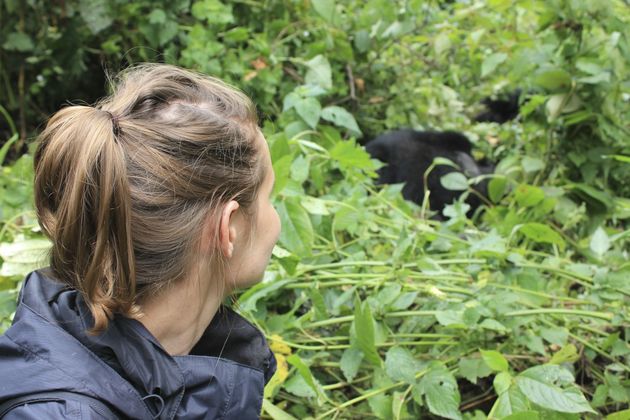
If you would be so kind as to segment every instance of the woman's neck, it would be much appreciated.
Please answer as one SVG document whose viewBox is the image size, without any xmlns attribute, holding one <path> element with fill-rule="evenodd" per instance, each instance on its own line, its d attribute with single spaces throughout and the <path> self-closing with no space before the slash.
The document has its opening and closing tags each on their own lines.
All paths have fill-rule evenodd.
<svg viewBox="0 0 630 420">
<path fill-rule="evenodd" d="M 177 283 L 169 289 L 145 302 L 141 306 L 142 316 L 138 319 L 158 341 L 170 355 L 188 355 L 196 343 L 197 343 L 215 315 L 223 299 L 223 294 L 217 282 L 198 279 L 187 279 Z"/>
</svg>

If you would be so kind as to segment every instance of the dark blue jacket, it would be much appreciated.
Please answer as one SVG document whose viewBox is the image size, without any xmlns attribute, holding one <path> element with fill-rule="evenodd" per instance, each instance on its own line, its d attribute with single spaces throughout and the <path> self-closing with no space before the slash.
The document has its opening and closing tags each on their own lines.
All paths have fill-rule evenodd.
<svg viewBox="0 0 630 420">
<path fill-rule="evenodd" d="M 235 312 L 225 308 L 219 311 L 189 356 L 170 356 L 140 322 L 117 315 L 104 333 L 95 336 L 85 333 L 92 321 L 91 314 L 79 293 L 47 277 L 41 272 L 35 272 L 26 277 L 13 324 L 0 339 L 0 403 L 8 399 L 43 391 L 63 390 L 95 397 L 113 407 L 122 418 L 147 419 L 257 419 L 260 414 L 264 385 L 275 371 L 275 359 L 260 331 Z M 4 419 L 102 419 L 89 404 L 67 400 L 58 402 L 42 402 L 20 406 L 7 414 Z"/>
</svg>

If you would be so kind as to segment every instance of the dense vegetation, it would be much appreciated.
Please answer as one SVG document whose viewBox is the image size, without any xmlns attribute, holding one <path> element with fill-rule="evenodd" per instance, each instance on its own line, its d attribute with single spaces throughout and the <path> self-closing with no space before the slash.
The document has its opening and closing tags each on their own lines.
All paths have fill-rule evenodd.
<svg viewBox="0 0 630 420">
<path fill-rule="evenodd" d="M 413 418 L 526 419 L 629 418 L 630 382 L 630 246 L 630 4 L 621 0 L 476 1 L 384 0 L 197 0 L 109 0 L 24 1 L 6 0 L 0 3 L 0 115 L 1 208 L 0 331 L 8 328 L 22 276 L 40 263 L 47 247 L 32 213 L 32 159 L 27 148 L 46 116 L 67 101 L 92 101 L 104 92 L 103 68 L 113 71 L 138 61 L 166 61 L 219 76 L 244 89 L 259 106 L 262 126 L 271 146 L 276 175 L 275 200 L 284 228 L 265 280 L 239 296 L 239 307 L 267 333 L 280 365 L 266 392 L 262 416 L 279 420 L 295 418 Z M 386 130 L 404 127 L 463 131 L 475 144 L 475 153 L 499 163 L 490 181 L 488 206 L 469 220 L 463 200 L 445 208 L 443 223 L 432 221 L 429 209 L 402 201 L 398 186 L 377 189 L 372 182 L 378 166 L 358 144 Z M 520 117 L 504 125 L 472 122 L 482 98 L 517 88 L 523 91 Z M 454 177 L 444 181 L 453 189 L 467 191 L 466 180 Z"/>
</svg>

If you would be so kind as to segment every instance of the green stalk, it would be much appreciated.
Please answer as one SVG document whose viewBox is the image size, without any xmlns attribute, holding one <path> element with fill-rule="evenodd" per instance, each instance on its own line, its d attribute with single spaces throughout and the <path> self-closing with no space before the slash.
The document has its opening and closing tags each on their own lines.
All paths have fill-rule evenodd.
<svg viewBox="0 0 630 420">
<path fill-rule="evenodd" d="M 563 269 L 552 267 L 547 266 L 539 264 L 527 263 L 518 264 L 519 267 L 540 269 L 538 270 L 555 273 L 560 276 L 574 281 L 586 287 L 592 287 L 592 280 L 589 278 Z"/>
<path fill-rule="evenodd" d="M 517 316 L 524 316 L 542 314 L 556 314 L 569 315 L 582 316 L 586 317 L 603 319 L 609 321 L 611 321 L 613 317 L 613 313 L 608 313 L 592 311 L 578 310 L 567 309 L 551 308 L 543 308 L 541 309 L 535 309 L 515 311 L 509 312 L 503 315 L 508 317 Z"/>
<path fill-rule="evenodd" d="M 489 282 L 488 285 L 499 288 L 516 291 L 522 293 L 524 293 L 559 301 L 570 302 L 574 304 L 585 305 L 593 303 L 586 302 L 582 300 L 566 297 L 552 295 L 540 292 L 538 292 L 514 286 L 502 285 L 497 283 Z"/>
<path fill-rule="evenodd" d="M 305 326 L 305 328 L 314 328 L 337 324 L 343 323 L 350 322 L 354 320 L 354 314 L 346 316 L 328 319 L 311 323 Z M 409 316 L 433 316 L 440 311 L 430 310 L 414 310 L 410 311 L 402 311 L 386 313 L 384 316 L 388 318 L 404 317 Z"/>
</svg>

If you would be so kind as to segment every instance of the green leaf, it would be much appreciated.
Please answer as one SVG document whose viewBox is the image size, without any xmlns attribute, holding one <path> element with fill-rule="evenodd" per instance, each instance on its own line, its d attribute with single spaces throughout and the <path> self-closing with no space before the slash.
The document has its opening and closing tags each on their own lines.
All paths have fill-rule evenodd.
<svg viewBox="0 0 630 420">
<path fill-rule="evenodd" d="M 161 24 L 165 22 L 167 17 L 165 12 L 161 9 L 157 8 L 151 11 L 148 16 L 148 19 L 151 24 Z"/>
<path fill-rule="evenodd" d="M 436 311 L 435 316 L 440 325 L 452 327 L 456 327 L 465 328 L 465 323 L 463 317 L 463 311 L 446 310 L 442 311 Z"/>
<path fill-rule="evenodd" d="M 318 100 L 312 97 L 307 97 L 309 98 L 304 98 L 296 102 L 294 106 L 298 114 L 310 127 L 314 129 L 317 125 L 321 114 L 321 106 Z"/>
<path fill-rule="evenodd" d="M 352 382 L 358 371 L 360 366 L 363 359 L 363 352 L 355 347 L 350 347 L 344 351 L 340 360 L 340 367 L 344 375 L 348 382 Z"/>
<path fill-rule="evenodd" d="M 465 191 L 468 187 L 468 181 L 465 175 L 459 172 L 450 172 L 440 178 L 440 184 L 445 188 L 449 190 L 458 191 Z"/>
<path fill-rule="evenodd" d="M 362 134 L 359 128 L 353 115 L 343 108 L 336 106 L 328 106 L 323 109 L 321 115 L 323 119 L 331 122 L 338 126 L 346 128 L 355 136 L 361 136 Z"/>
<path fill-rule="evenodd" d="M 323 392 L 319 384 L 313 376 L 308 365 L 307 366 L 297 354 L 293 354 L 287 357 L 287 362 L 296 368 L 296 369 L 300 375 L 304 380 L 309 387 L 313 390 L 315 394 L 322 398 L 324 397 Z"/>
<path fill-rule="evenodd" d="M 506 372 L 502 372 L 494 377 L 493 386 L 498 396 L 498 397 L 489 414 L 489 418 L 495 418 L 499 419 L 517 413 L 529 410 L 530 409 L 530 405 L 526 397 L 513 385 L 511 375 Z"/>
<path fill-rule="evenodd" d="M 290 282 L 290 279 L 285 279 L 272 282 L 259 283 L 250 288 L 239 297 L 239 308 L 245 311 L 251 311 L 255 310 L 257 301 L 267 296 L 271 293 L 281 288 Z"/>
<path fill-rule="evenodd" d="M 606 420 L 625 420 L 630 419 L 630 409 L 626 409 L 624 410 L 609 414 L 606 418 Z"/>
<path fill-rule="evenodd" d="M 554 354 L 550 361 L 551 364 L 560 364 L 568 362 L 572 363 L 580 359 L 576 349 L 575 345 L 569 343 L 564 347 L 560 350 Z"/>
<path fill-rule="evenodd" d="M 565 91 L 569 89 L 571 85 L 571 75 L 563 69 L 555 68 L 557 69 L 550 69 L 542 71 L 535 76 L 534 83 L 550 91 Z"/>
<path fill-rule="evenodd" d="M 324 200 L 310 196 L 306 195 L 301 197 L 302 199 L 301 203 L 305 210 L 311 214 L 318 215 L 328 215 L 331 213 L 328 209 L 327 202 Z"/>
<path fill-rule="evenodd" d="M 394 347 L 390 348 L 386 354 L 385 369 L 388 376 L 395 381 L 403 381 L 409 384 L 415 384 L 415 376 L 420 367 L 418 360 L 405 348 L 397 346 Z"/>
<path fill-rule="evenodd" d="M 286 155 L 273 160 L 273 168 L 275 176 L 275 181 L 273 193 L 274 196 L 282 192 L 287 185 L 290 179 L 290 173 L 293 160 L 293 155 Z"/>
<path fill-rule="evenodd" d="M 297 420 L 297 419 L 275 405 L 267 399 L 263 399 L 262 405 L 262 409 L 274 420 Z"/>
<path fill-rule="evenodd" d="M 335 7 L 335 0 L 312 0 L 312 5 L 316 12 L 328 23 L 332 25 L 338 25 L 340 19 Z"/>
<path fill-rule="evenodd" d="M 477 379 L 480 378 L 486 377 L 493 372 L 483 360 L 482 358 L 461 358 L 458 363 L 458 369 L 459 375 L 465 378 L 472 383 L 477 383 Z"/>
<path fill-rule="evenodd" d="M 544 163 L 541 159 L 528 156 L 525 156 L 522 160 L 522 164 L 524 171 L 529 173 L 534 172 L 540 171 L 545 167 Z"/>
<path fill-rule="evenodd" d="M 456 380 L 449 370 L 445 368 L 442 364 L 436 364 L 424 375 L 417 386 L 421 388 L 422 394 L 424 394 L 429 411 L 434 414 L 445 418 L 458 420 L 462 418 L 459 410 L 460 396 Z"/>
<path fill-rule="evenodd" d="M 581 392 L 574 386 L 566 388 L 562 388 L 555 383 L 565 385 L 573 382 L 573 376 L 565 369 L 557 365 L 543 365 L 534 367 L 526 370 L 516 377 L 516 382 L 520 391 L 531 401 L 540 406 L 552 410 L 568 413 L 576 413 L 587 412 L 596 413 L 590 406 Z"/>
<path fill-rule="evenodd" d="M 590 249 L 596 254 L 601 257 L 610 249 L 611 243 L 610 239 L 602 227 L 598 227 L 597 229 L 591 238 L 590 243 Z"/>
<path fill-rule="evenodd" d="M 298 372 L 285 381 L 283 386 L 287 391 L 296 396 L 306 398 L 312 398 L 317 397 L 317 391 L 313 389 L 299 372 Z"/>
<path fill-rule="evenodd" d="M 489 181 L 488 186 L 488 191 L 489 197 L 493 203 L 498 203 L 505 194 L 507 186 L 507 178 L 500 176 L 495 176 Z"/>
<path fill-rule="evenodd" d="M 520 226 L 519 231 L 528 238 L 539 243 L 543 243 L 556 244 L 562 251 L 565 246 L 565 241 L 558 233 L 548 226 L 540 223 L 531 222 Z"/>
<path fill-rule="evenodd" d="M 194 3 L 191 10 L 194 17 L 199 20 L 206 21 L 211 24 L 226 24 L 234 22 L 234 17 L 232 13 L 232 6 L 223 4 L 220 0 L 201 0 Z"/>
<path fill-rule="evenodd" d="M 515 191 L 515 198 L 519 206 L 526 207 L 531 207 L 535 206 L 545 199 L 545 195 L 544 191 L 540 188 L 533 186 L 525 184 L 519 184 Z"/>
<path fill-rule="evenodd" d="M 380 419 L 387 420 L 392 419 L 392 402 L 393 404 L 392 397 L 389 395 L 378 394 L 368 399 L 368 403 L 373 414 Z"/>
<path fill-rule="evenodd" d="M 22 32 L 13 32 L 8 35 L 6 40 L 3 45 L 4 50 L 26 52 L 34 50 L 34 45 L 30 37 L 26 34 Z"/>
<path fill-rule="evenodd" d="M 98 0 L 79 0 L 79 11 L 82 18 L 92 33 L 92 34 L 96 34 L 109 27 L 113 21 L 113 17 L 111 16 L 109 8 L 110 2 L 105 2 Z"/>
<path fill-rule="evenodd" d="M 305 79 L 306 83 L 318 86 L 326 90 L 330 90 L 332 87 L 332 72 L 330 64 L 327 58 L 322 55 L 318 55 L 306 62 L 308 69 Z"/>
<path fill-rule="evenodd" d="M 492 73 L 496 68 L 508 58 L 507 54 L 503 53 L 495 53 L 486 57 L 483 62 L 481 68 L 481 78 L 485 77 Z"/>
<path fill-rule="evenodd" d="M 13 243 L 0 243 L 0 256 L 3 261 L 0 270 L 0 276 L 4 276 L 8 277 L 15 276 L 24 276 L 34 270 L 44 267 L 47 263 L 47 259 L 48 253 L 51 247 L 51 242 L 46 239 L 16 239 Z"/>
<path fill-rule="evenodd" d="M 507 372 L 509 367 L 508 363 L 502 354 L 496 351 L 492 350 L 480 350 L 483 359 L 490 369 L 494 371 L 503 372 Z"/>
<path fill-rule="evenodd" d="M 353 323 L 355 336 L 354 339 L 358 348 L 362 351 L 366 360 L 376 366 L 381 366 L 382 362 L 376 348 L 375 343 L 374 321 L 369 304 L 366 301 L 362 302 L 356 297 L 354 304 L 355 308 L 354 313 L 354 319 Z"/>
<path fill-rule="evenodd" d="M 331 158 L 337 161 L 342 168 L 353 168 L 370 169 L 374 167 L 370 156 L 363 147 L 357 146 L 353 140 L 348 141 L 341 141 L 336 143 L 330 151 Z"/>
<path fill-rule="evenodd" d="M 276 209 L 280 217 L 282 228 L 279 241 L 286 249 L 295 254 L 301 256 L 306 256 L 311 254 L 314 237 L 314 233 L 308 213 L 304 209 L 296 200 L 288 199 L 276 205 Z"/>
</svg>

